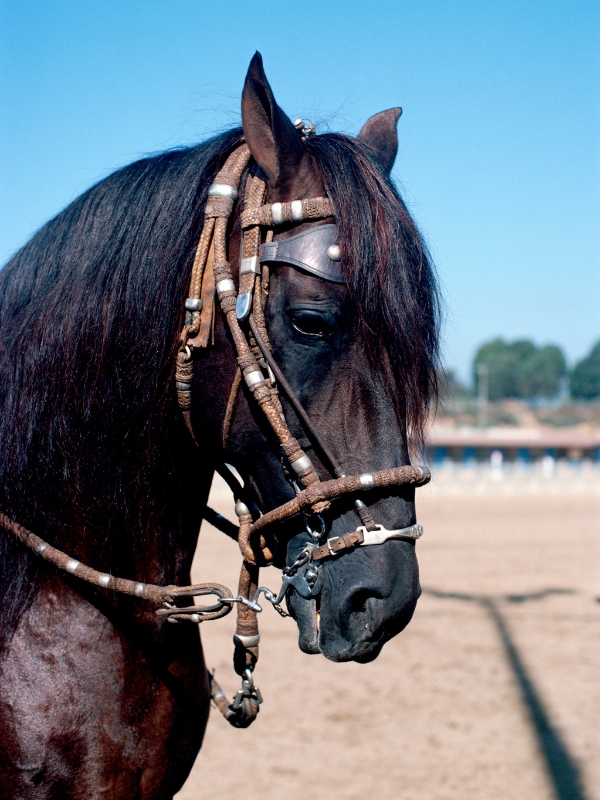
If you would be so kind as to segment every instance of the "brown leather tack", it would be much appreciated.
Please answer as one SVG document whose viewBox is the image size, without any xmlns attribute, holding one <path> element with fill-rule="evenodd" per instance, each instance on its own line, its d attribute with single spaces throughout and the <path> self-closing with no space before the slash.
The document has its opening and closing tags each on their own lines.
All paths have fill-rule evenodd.
<svg viewBox="0 0 600 800">
<path fill-rule="evenodd" d="M 226 296 L 222 296 L 220 300 L 221 307 L 224 313 L 226 314 L 231 311 L 235 311 L 236 305 L 236 295 L 235 291 L 231 292 L 232 293 L 227 292 Z"/>
<path fill-rule="evenodd" d="M 215 279 L 217 282 L 225 279 L 232 279 L 232 271 L 230 263 L 226 260 L 222 260 L 215 263 L 213 268 L 215 276 Z"/>
<path fill-rule="evenodd" d="M 212 218 L 228 218 L 232 212 L 234 204 L 232 198 L 220 197 L 216 196 L 214 197 L 208 197 L 207 199 L 205 211 L 205 219 Z"/>
<path fill-rule="evenodd" d="M 237 358 L 237 362 L 239 366 L 242 371 L 248 367 L 256 365 L 256 359 L 253 353 L 248 353 L 244 355 Z"/>
<path fill-rule="evenodd" d="M 116 591 L 167 606 L 155 612 L 162 618 L 185 619 L 191 614 L 204 619 L 215 619 L 232 611 L 231 594 L 227 588 L 216 584 L 181 587 L 151 585 L 119 578 L 96 571 L 53 547 L 0 512 L 0 525 L 15 535 L 36 554 L 74 576 L 104 589 Z M 233 278 L 227 256 L 228 220 L 234 208 L 234 200 L 216 196 L 207 198 L 203 227 L 194 258 L 188 297 L 202 300 L 202 311 L 186 313 L 186 323 L 181 333 L 181 350 L 177 360 L 175 378 L 181 384 L 190 384 L 193 377 L 193 363 L 185 347 L 206 347 L 214 338 L 216 282 Z M 273 555 L 260 531 L 269 524 L 286 519 L 308 508 L 319 514 L 328 508 L 332 498 L 362 489 L 359 475 L 321 482 L 312 465 L 298 475 L 305 488 L 292 500 L 252 521 L 250 513 L 240 517 L 238 542 L 244 558 L 240 579 L 240 594 L 247 598 L 254 598 L 258 584 L 258 563 L 272 563 Z M 252 336 L 242 328 L 236 314 L 237 290 L 225 290 L 218 300 L 233 342 L 239 366 L 246 376 L 272 359 L 264 317 L 264 304 L 268 295 L 269 271 L 267 265 L 261 274 L 247 274 L 241 288 L 248 292 L 255 290 L 249 324 Z M 263 205 L 266 193 L 265 183 L 254 174 L 246 183 L 245 209 L 239 214 L 244 232 L 242 246 L 243 258 L 258 256 L 262 236 L 260 226 L 273 227 L 273 215 L 277 223 L 332 217 L 335 210 L 327 197 L 301 199 L 301 216 L 296 202 Z M 289 429 L 275 388 L 264 377 L 251 388 L 288 459 L 293 462 L 306 455 Z M 418 467 L 405 466 L 372 473 L 373 487 L 383 487 L 426 483 L 430 477 L 428 471 Z M 219 687 L 211 676 L 211 690 L 216 703 L 232 724 L 245 728 L 258 713 L 259 693 L 246 693 L 242 702 L 247 710 L 241 715 L 227 704 Z M 214 181 L 239 188 L 241 178 L 250 158 L 249 146 L 241 144 L 228 158 Z M 351 550 L 365 540 L 359 530 L 332 539 L 311 551 L 311 559 L 318 560 Z M 238 601 L 238 636 L 256 635 L 258 629 L 255 612 Z M 174 597 L 215 594 L 220 601 L 212 606 L 173 607 Z M 242 674 L 256 663 L 258 647 L 237 647 L 240 656 L 235 668 Z M 185 389 L 176 391 L 183 417 L 195 442 L 190 417 L 191 391 Z M 275 364 L 280 383 L 308 430 L 313 432 L 306 414 Z M 226 442 L 237 389 L 242 375 L 237 371 L 227 410 L 223 436 Z M 271 229 L 265 237 L 267 242 L 274 240 Z M 334 473 L 338 472 L 333 459 L 328 455 Z"/>
<path fill-rule="evenodd" d="M 349 533 L 345 533 L 341 536 L 330 539 L 326 544 L 313 549 L 310 556 L 311 560 L 322 560 L 333 556 L 333 555 L 348 551 L 361 544 L 364 540 L 364 534 L 360 531 L 356 531 Z"/>
<path fill-rule="evenodd" d="M 213 183 L 220 184 L 224 184 L 232 186 L 237 189 L 240 180 L 240 176 L 233 172 L 229 172 L 222 169 L 216 176 Z"/>
<path fill-rule="evenodd" d="M 261 384 L 255 384 L 252 388 L 253 396 L 259 403 L 263 400 L 267 400 L 272 398 L 271 389 L 268 381 L 264 380 Z"/>
<path fill-rule="evenodd" d="M 160 605 L 167 601 L 172 602 L 174 597 L 188 593 L 195 589 L 215 589 L 224 597 L 231 597 L 229 590 L 219 584 L 201 584 L 194 587 L 178 587 L 173 585 L 163 586 L 133 581 L 102 573 L 80 562 L 49 544 L 0 512 L 0 525 L 15 535 L 31 550 L 46 561 L 84 581 L 99 587 L 153 602 Z M 211 618 L 217 618 L 230 612 L 230 604 L 225 604 L 221 610 L 214 612 Z M 163 609 L 159 616 L 164 616 L 167 609 Z M 185 612 L 184 608 L 178 611 Z"/>
<path fill-rule="evenodd" d="M 253 523 L 252 534 L 270 524 L 287 518 L 313 505 L 314 499 L 311 503 L 312 492 L 317 493 L 317 498 L 328 500 L 348 493 L 360 491 L 361 487 L 359 476 L 351 476 L 323 482 L 317 487 L 313 486 L 303 490 L 294 498 L 281 506 L 266 513 Z M 422 485 L 429 481 L 430 475 L 428 471 L 423 472 L 422 468 L 408 465 L 371 473 L 376 487 L 382 485 L 380 480 L 386 480 L 388 485 L 398 486 L 408 484 Z"/>
<path fill-rule="evenodd" d="M 198 332 L 193 338 L 188 339 L 188 345 L 192 347 L 206 348 L 209 344 L 211 340 L 212 325 L 214 317 L 215 294 L 214 257 L 214 236 L 211 240 L 207 255 L 206 265 L 202 274 L 202 283 L 200 289 L 202 301 L 202 307 Z"/>
</svg>

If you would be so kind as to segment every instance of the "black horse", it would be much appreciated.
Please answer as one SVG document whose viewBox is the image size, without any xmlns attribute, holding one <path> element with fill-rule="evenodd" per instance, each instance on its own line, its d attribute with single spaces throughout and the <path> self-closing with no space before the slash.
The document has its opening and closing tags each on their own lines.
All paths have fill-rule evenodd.
<svg viewBox="0 0 600 800">
<path fill-rule="evenodd" d="M 238 395 L 224 452 L 222 425 L 237 367 L 222 315 L 216 314 L 213 343 L 196 365 L 190 414 L 197 447 L 184 424 L 175 396 L 174 374 L 185 299 L 209 186 L 243 135 L 266 183 L 268 203 L 326 196 L 332 201 L 336 219 L 285 226 L 275 238 L 283 239 L 327 222 L 336 224 L 345 282 L 330 282 L 283 264 L 272 271 L 266 318 L 274 357 L 327 445 L 348 475 L 408 464 L 408 436 L 418 441 L 435 387 L 438 311 L 435 279 L 424 243 L 389 177 L 397 149 L 398 108 L 371 117 L 356 139 L 335 133 L 303 137 L 277 105 L 257 54 L 251 62 L 242 97 L 242 126 L 200 145 L 141 160 L 102 180 L 41 229 L 0 273 L 0 510 L 83 563 L 134 580 L 162 584 L 189 584 L 191 562 L 215 466 L 225 461 L 235 466 L 263 512 L 295 496 L 269 431 L 245 388 Z M 160 623 L 149 604 L 84 584 L 37 559 L 7 531 L 1 531 L 0 786 L 9 798 L 171 798 L 185 781 L 201 743 L 209 710 L 209 690 L 200 641 L 194 625 Z M 300 630 L 300 648 L 337 661 L 369 661 L 410 621 L 420 592 L 414 542 L 394 540 L 377 547 L 362 547 L 322 564 L 319 597 L 307 600 L 292 592 L 287 601 Z M 398 529 L 416 522 L 413 491 L 373 491 L 366 498 L 376 522 Z M 302 524 L 293 519 L 276 530 L 279 567 L 291 562 L 303 543 Z M 359 522 L 352 501 L 341 498 L 325 517 L 330 536 L 354 530 Z M 230 261 L 239 263 L 239 217 L 230 223 Z M 284 399 L 284 410 L 302 437 L 302 428 Z M 311 453 L 320 475 L 328 477 L 324 465 Z"/>
</svg>

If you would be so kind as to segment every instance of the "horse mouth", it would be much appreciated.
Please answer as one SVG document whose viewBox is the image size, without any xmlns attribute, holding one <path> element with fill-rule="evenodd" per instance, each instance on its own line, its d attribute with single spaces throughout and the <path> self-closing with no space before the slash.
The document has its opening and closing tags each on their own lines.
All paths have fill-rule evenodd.
<svg viewBox="0 0 600 800">
<path fill-rule="evenodd" d="M 335 645 L 331 647 L 331 638 L 321 627 L 321 599 L 320 595 L 310 599 L 304 599 L 294 592 L 287 599 L 288 607 L 297 624 L 299 633 L 298 644 L 301 651 L 307 654 L 322 654 L 329 660 L 336 662 L 355 661 L 361 663 L 367 663 L 375 659 L 379 654 L 385 642 L 371 635 L 361 637 L 359 641 L 352 642 L 344 639 L 343 646 L 337 636 Z"/>
<path fill-rule="evenodd" d="M 367 663 L 377 658 L 385 644 L 404 629 L 412 617 L 420 592 L 418 580 L 418 568 L 412 543 L 386 542 L 379 548 L 371 548 L 369 552 L 361 550 L 320 565 L 316 579 L 311 580 L 308 568 L 290 581 L 286 595 L 287 606 L 298 627 L 298 647 L 307 654 L 321 654 L 330 661 Z M 303 540 L 299 537 L 288 550 L 288 560 L 293 564 L 298 557 Z"/>
<path fill-rule="evenodd" d="M 319 642 L 320 624 L 321 613 L 320 608 L 320 594 L 316 598 L 306 599 L 302 598 L 294 590 L 288 594 L 286 599 L 289 612 L 297 623 L 299 633 L 298 644 L 301 651 L 308 654 L 317 654 L 321 653 Z"/>
</svg>

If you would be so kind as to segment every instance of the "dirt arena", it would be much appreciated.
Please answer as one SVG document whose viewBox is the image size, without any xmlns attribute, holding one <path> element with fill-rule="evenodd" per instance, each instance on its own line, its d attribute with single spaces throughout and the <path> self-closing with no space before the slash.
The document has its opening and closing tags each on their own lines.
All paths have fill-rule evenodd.
<svg viewBox="0 0 600 800">
<path fill-rule="evenodd" d="M 178 800 L 396 800 L 600 800 L 600 761 L 598 657 L 600 653 L 600 498 L 596 484 L 578 491 L 573 486 L 535 493 L 425 489 L 419 493 L 418 514 L 426 533 L 417 546 L 424 592 L 409 628 L 385 647 L 378 660 L 368 665 L 330 663 L 320 656 L 306 656 L 297 649 L 295 624 L 267 607 L 261 617 L 261 657 L 255 676 L 266 701 L 255 724 L 246 731 L 232 729 L 213 708 L 201 754 Z M 239 562 L 236 545 L 208 526 L 203 527 L 194 580 L 217 580 L 235 589 Z M 238 687 L 231 667 L 233 616 L 201 627 L 207 661 L 230 696 Z M 231 518 L 233 505 L 220 485 L 215 485 L 210 504 Z M 280 573 L 265 569 L 263 582 L 276 589 Z"/>
</svg>

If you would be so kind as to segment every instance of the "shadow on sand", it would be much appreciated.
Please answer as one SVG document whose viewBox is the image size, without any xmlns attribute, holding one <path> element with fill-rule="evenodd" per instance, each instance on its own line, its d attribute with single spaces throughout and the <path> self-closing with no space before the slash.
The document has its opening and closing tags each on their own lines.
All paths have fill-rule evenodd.
<svg viewBox="0 0 600 800">
<path fill-rule="evenodd" d="M 518 684 L 522 701 L 527 711 L 557 800 L 586 800 L 578 769 L 559 733 L 553 725 L 522 660 L 499 607 L 498 600 L 513 603 L 521 603 L 541 599 L 549 595 L 560 594 L 573 594 L 573 590 L 563 589 L 549 589 L 526 595 L 511 595 L 499 598 L 483 595 L 473 595 L 439 591 L 432 589 L 423 589 L 424 593 L 438 598 L 459 600 L 477 603 L 486 610 L 494 624 L 501 640 L 507 659 Z"/>
</svg>

